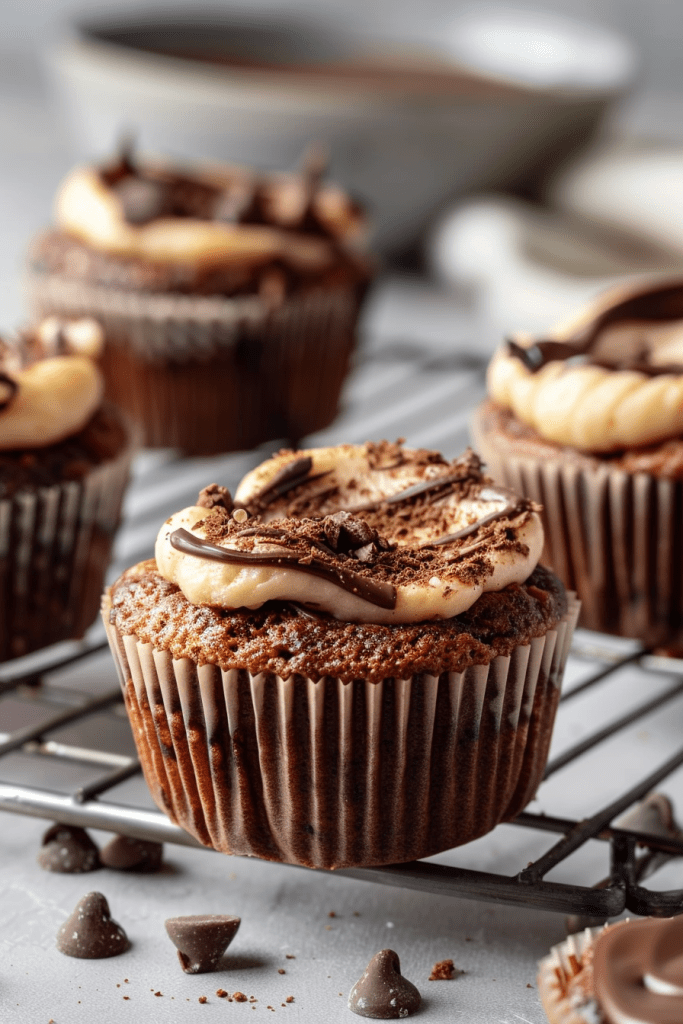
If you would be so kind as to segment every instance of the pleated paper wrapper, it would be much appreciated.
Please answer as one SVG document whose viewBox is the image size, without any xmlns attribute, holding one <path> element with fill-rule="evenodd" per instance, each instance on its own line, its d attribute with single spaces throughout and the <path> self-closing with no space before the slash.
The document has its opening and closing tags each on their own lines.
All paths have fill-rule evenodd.
<svg viewBox="0 0 683 1024">
<path fill-rule="evenodd" d="M 683 481 L 658 477 L 645 473 L 629 473 L 606 465 L 596 468 L 584 467 L 567 460 L 508 454 L 473 420 L 473 432 L 476 446 L 492 478 L 541 504 L 546 545 L 540 561 L 552 568 L 566 586 L 576 591 L 582 603 L 580 625 L 590 629 L 643 640 L 649 644 L 661 642 L 683 630 Z"/>
<path fill-rule="evenodd" d="M 93 468 L 82 480 L 61 482 L 51 486 L 20 490 L 14 496 L 0 499 L 0 661 L 31 652 L 59 641 L 81 637 L 97 616 L 115 534 L 120 520 L 121 506 L 135 444 L 130 441 L 120 455 Z"/>
<path fill-rule="evenodd" d="M 33 273 L 28 283 L 30 301 L 36 315 L 95 316 L 105 329 L 106 343 L 102 361 L 107 396 L 143 426 L 147 446 L 176 446 L 193 455 L 247 449 L 274 438 L 297 440 L 328 425 L 334 418 L 353 349 L 362 289 L 356 286 L 321 288 L 287 298 L 275 308 L 257 296 L 225 297 L 143 293 L 89 285 L 57 275 Z"/>
<path fill-rule="evenodd" d="M 103 614 L 146 780 L 158 806 L 199 841 L 223 852 L 325 868 L 395 863 L 426 856 L 472 840 L 515 815 L 533 798 L 545 767 L 564 666 L 580 605 L 570 594 L 569 610 L 555 629 L 485 666 L 474 666 L 460 673 L 345 683 L 329 676 L 316 682 L 299 675 L 288 679 L 178 659 L 129 635 L 121 635 L 109 621 L 109 597 L 104 598 Z"/>
<path fill-rule="evenodd" d="M 553 1024 L 602 1024 L 604 1018 L 600 1012 L 592 991 L 592 968 L 589 968 L 590 978 L 586 984 L 568 989 L 568 984 L 583 968 L 583 956 L 593 945 L 602 928 L 587 928 L 583 932 L 568 936 L 565 941 L 553 947 L 547 957 L 540 961 L 537 982 L 540 999 L 549 1021 Z"/>
</svg>

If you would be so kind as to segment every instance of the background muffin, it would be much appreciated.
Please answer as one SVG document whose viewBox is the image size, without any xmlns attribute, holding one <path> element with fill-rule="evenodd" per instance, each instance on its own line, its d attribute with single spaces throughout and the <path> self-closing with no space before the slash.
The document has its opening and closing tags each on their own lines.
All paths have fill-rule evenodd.
<svg viewBox="0 0 683 1024">
<path fill-rule="evenodd" d="M 38 313 L 92 314 L 104 325 L 106 337 L 103 365 L 108 395 L 144 425 L 147 445 L 173 445 L 195 454 L 249 448 L 273 437 L 299 438 L 327 425 L 333 419 L 353 346 L 359 307 L 372 272 L 363 250 L 364 218 L 358 207 L 338 188 L 321 184 L 321 162 L 313 157 L 302 175 L 261 176 L 243 169 L 217 168 L 188 172 L 125 154 L 113 166 L 76 168 L 61 185 L 56 204 L 56 227 L 37 238 L 31 250 L 29 285 L 31 302 Z"/>
<path fill-rule="evenodd" d="M 93 358 L 101 347 L 101 330 L 95 321 L 61 322 L 52 317 L 12 345 L 0 343 L 0 661 L 30 652 L 60 640 L 80 637 L 96 616 L 101 590 L 109 560 L 132 455 L 132 438 L 129 426 L 116 408 L 102 401 L 103 380 Z"/>
<path fill-rule="evenodd" d="M 659 643 L 683 629 L 683 582 L 679 568 L 683 560 L 683 280 L 670 282 L 627 287 L 608 293 L 576 322 L 541 340 L 520 336 L 503 346 L 492 360 L 488 376 L 490 400 L 479 409 L 473 423 L 474 438 L 494 478 L 543 504 L 546 547 L 543 556 L 567 586 L 576 590 L 582 602 L 582 626 Z"/>
<path fill-rule="evenodd" d="M 145 775 L 157 804 L 199 840 L 222 851 L 327 868 L 406 861 L 470 841 L 516 813 L 533 797 L 545 764 L 569 641 L 578 609 L 557 579 L 536 564 L 543 543 L 540 522 L 533 505 L 492 487 L 472 452 L 449 464 L 438 453 L 385 444 L 282 453 L 247 476 L 236 493 L 237 508 L 223 487 L 206 488 L 197 505 L 173 515 L 160 529 L 154 562 L 141 563 L 124 574 L 106 594 L 103 611 Z"/>
</svg>

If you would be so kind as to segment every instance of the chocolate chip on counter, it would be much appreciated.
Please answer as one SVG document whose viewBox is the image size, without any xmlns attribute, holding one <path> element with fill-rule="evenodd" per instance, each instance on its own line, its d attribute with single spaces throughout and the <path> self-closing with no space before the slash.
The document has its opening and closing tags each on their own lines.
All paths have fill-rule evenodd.
<svg viewBox="0 0 683 1024">
<path fill-rule="evenodd" d="M 422 998 L 417 988 L 400 974 L 400 959 L 393 950 L 385 949 L 377 953 L 370 961 L 363 975 L 351 990 L 348 1001 L 348 1009 L 359 1015 L 376 1019 L 394 1019 L 406 1017 L 418 1010 Z"/>
<path fill-rule="evenodd" d="M 118 955 L 126 951 L 130 944 L 126 934 L 119 924 L 111 918 L 108 902 L 103 894 L 98 892 L 91 892 L 82 898 L 71 915 L 59 930 L 57 937 L 57 948 L 66 955 L 77 958 L 92 959 L 106 958 Z"/>
<path fill-rule="evenodd" d="M 190 915 L 168 919 L 165 923 L 167 934 L 178 950 L 178 957 L 183 970 L 190 974 L 209 972 L 215 970 L 221 958 L 235 936 L 241 922 L 239 917 L 224 915 Z"/>
<path fill-rule="evenodd" d="M 162 862 L 163 847 L 161 843 L 143 840 L 125 836 L 117 835 L 100 851 L 100 859 L 102 864 L 107 867 L 118 870 L 125 870 L 149 873 L 158 871 Z"/>
<path fill-rule="evenodd" d="M 233 504 L 232 497 L 228 489 L 220 485 L 213 483 L 203 488 L 199 493 L 196 505 L 200 507 L 207 508 L 222 507 L 229 512 L 233 510 Z"/>
<path fill-rule="evenodd" d="M 100 868 L 100 861 L 98 848 L 85 830 L 80 827 L 56 823 L 43 834 L 41 849 L 37 858 L 38 864 L 45 870 L 60 873 L 86 873 Z"/>
</svg>

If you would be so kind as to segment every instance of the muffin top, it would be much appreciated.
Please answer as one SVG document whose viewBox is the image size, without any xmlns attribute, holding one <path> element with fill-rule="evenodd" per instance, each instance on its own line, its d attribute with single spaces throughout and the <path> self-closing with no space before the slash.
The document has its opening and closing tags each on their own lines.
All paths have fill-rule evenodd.
<svg viewBox="0 0 683 1024">
<path fill-rule="evenodd" d="M 672 281 L 625 286 L 612 290 L 587 309 L 576 320 L 553 331 L 545 340 L 517 335 L 503 345 L 493 358 L 487 374 L 491 399 L 547 441 L 589 453 L 608 454 L 664 442 L 683 435 L 683 279 Z"/>
<path fill-rule="evenodd" d="M 177 586 L 192 604 L 226 609 L 259 608 L 270 601 L 286 601 L 346 622 L 405 623 L 454 618 L 471 607 L 483 593 L 527 581 L 538 561 L 544 539 L 535 505 L 496 485 L 483 474 L 479 458 L 470 451 L 449 463 L 436 452 L 385 442 L 296 452 L 283 451 L 246 476 L 234 498 L 215 485 L 201 493 L 198 504 L 173 515 L 160 529 L 155 552 L 159 574 Z"/>
<path fill-rule="evenodd" d="M 102 402 L 103 380 L 95 359 L 102 349 L 102 332 L 97 322 L 88 318 L 69 320 L 49 317 L 11 343 L 0 340 L 0 451 L 40 449 L 53 445 L 79 432 L 91 419 Z"/>
<path fill-rule="evenodd" d="M 66 177 L 57 194 L 55 211 L 58 230 L 105 255 L 170 266 L 201 265 L 205 270 L 214 267 L 257 267 L 277 261 L 301 274 L 320 272 L 340 262 L 340 253 L 350 258 L 364 240 L 365 219 L 361 209 L 339 188 L 321 183 L 324 164 L 316 154 L 310 155 L 302 174 L 263 175 L 241 168 L 220 167 L 186 170 L 158 161 L 134 157 L 126 150 L 111 165 L 78 167 Z"/>
</svg>

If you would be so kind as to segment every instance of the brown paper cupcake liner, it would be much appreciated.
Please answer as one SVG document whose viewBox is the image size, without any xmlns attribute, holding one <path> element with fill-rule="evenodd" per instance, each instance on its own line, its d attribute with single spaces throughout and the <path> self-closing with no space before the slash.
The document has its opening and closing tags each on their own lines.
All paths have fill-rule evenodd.
<svg viewBox="0 0 683 1024">
<path fill-rule="evenodd" d="M 567 937 L 565 941 L 553 947 L 548 955 L 540 961 L 537 982 L 540 1000 L 551 1024 L 595 1024 L 602 1019 L 595 1000 L 582 991 L 568 992 L 567 984 L 578 972 L 581 967 L 585 951 L 592 945 L 602 928 L 593 928 Z"/>
<path fill-rule="evenodd" d="M 571 594 L 569 611 L 555 629 L 485 666 L 476 666 L 459 673 L 343 684 L 338 678 L 279 677 L 196 664 L 119 633 L 109 621 L 109 598 L 105 598 L 103 614 L 146 779 L 157 805 L 198 840 L 223 852 L 326 868 L 393 863 L 424 857 L 474 839 L 516 815 L 535 794 L 546 762 L 564 666 L 579 607 Z"/>
<path fill-rule="evenodd" d="M 649 644 L 661 642 L 683 630 L 683 482 L 604 466 L 592 470 L 566 461 L 503 453 L 474 425 L 475 443 L 493 478 L 542 505 L 545 546 L 541 561 L 553 569 L 567 587 L 576 591 L 582 603 L 580 625 L 590 629 L 640 639 Z"/>
<path fill-rule="evenodd" d="M 295 441 L 328 425 L 337 413 L 339 397 L 355 341 L 355 330 L 360 304 L 360 289 L 354 286 L 321 288 L 289 297 L 276 309 L 257 296 L 219 297 L 137 293 L 90 285 L 55 275 L 33 273 L 27 286 L 35 315 L 95 315 L 105 328 L 106 344 L 102 362 L 108 397 L 143 425 L 149 446 L 175 446 L 196 454 L 248 448 L 274 438 L 288 438 Z"/>
<path fill-rule="evenodd" d="M 20 491 L 11 498 L 0 499 L 0 661 L 25 654 L 62 640 L 80 638 L 97 616 L 105 574 L 108 567 L 134 448 L 132 442 L 117 457 L 93 468 L 83 480 L 62 482 L 51 486 Z"/>
</svg>

